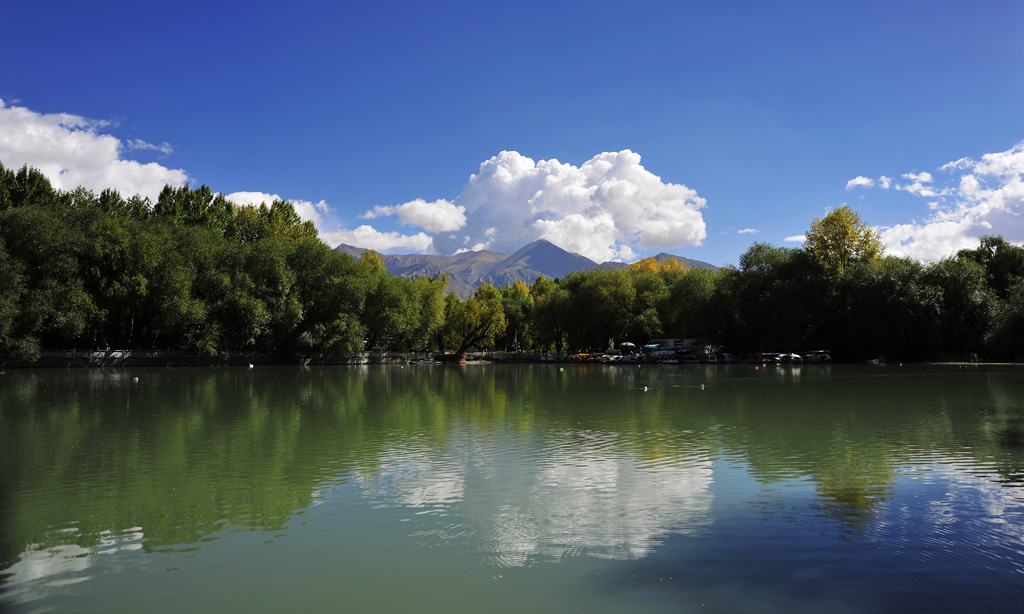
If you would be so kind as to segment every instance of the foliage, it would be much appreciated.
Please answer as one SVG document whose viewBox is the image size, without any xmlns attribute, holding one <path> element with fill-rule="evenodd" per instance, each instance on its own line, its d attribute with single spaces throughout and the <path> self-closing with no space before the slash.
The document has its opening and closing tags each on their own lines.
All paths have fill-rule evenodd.
<svg viewBox="0 0 1024 614">
<path fill-rule="evenodd" d="M 383 257 L 377 251 L 367 249 L 363 252 L 359 259 L 360 264 L 370 273 L 382 273 L 386 272 L 386 266 Z"/>
<path fill-rule="evenodd" d="M 985 236 L 980 239 L 980 246 L 973 250 L 961 250 L 957 256 L 958 260 L 967 260 L 975 262 L 982 266 L 986 273 L 986 278 L 989 286 L 1000 299 L 1008 296 L 1010 287 L 1018 280 L 1024 276 L 1024 248 L 1006 242 L 1002 237 Z"/>
<path fill-rule="evenodd" d="M 81 187 L 66 193 L 53 190 L 43 174 L 26 167 L 16 174 L 0 166 L 0 282 L 0 354 L 33 361 L 42 349 L 115 347 L 121 349 L 171 348 L 211 356 L 239 350 L 278 353 L 356 350 L 361 346 L 363 327 L 357 320 L 364 299 L 353 296 L 353 269 L 329 276 L 344 257 L 321 243 L 312 224 L 300 220 L 289 202 L 276 201 L 269 207 L 236 207 L 205 186 L 198 189 L 166 187 L 154 207 L 136 195 L 126 200 L 114 190 L 103 190 L 99 196 Z"/>
<path fill-rule="evenodd" d="M 841 275 L 852 265 L 858 262 L 869 262 L 881 256 L 883 249 L 879 235 L 868 226 L 853 209 L 845 205 L 823 217 L 814 219 L 806 236 L 804 249 L 826 270 L 835 275 Z"/>
<path fill-rule="evenodd" d="M 831 323 L 829 304 L 833 297 L 834 287 L 830 287 L 820 265 L 805 250 L 776 247 L 762 243 L 756 243 L 740 257 L 740 269 L 724 278 L 723 294 L 715 300 L 726 306 L 726 320 L 720 328 L 730 347 L 759 351 L 827 344 L 822 338 Z"/>
<path fill-rule="evenodd" d="M 912 359 L 979 354 L 1018 359 L 1024 346 L 1024 249 L 997 237 L 982 237 L 979 247 L 927 266 L 907 259 L 882 257 L 877 235 L 846 206 L 813 223 L 804 250 L 755 243 L 741 256 L 738 267 L 713 271 L 687 268 L 675 260 L 644 259 L 624 269 L 575 272 L 554 280 L 541 277 L 529 286 L 521 281 L 500 290 L 484 283 L 468 301 L 446 292 L 446 275 L 408 279 L 390 274 L 382 255 L 367 249 L 357 261 L 326 246 L 286 201 L 236 207 L 208 187 L 166 187 L 154 205 L 136 195 L 126 199 L 114 190 L 55 190 L 41 172 L 26 166 L 15 172 L 0 165 L 0 357 L 33 361 L 47 349 L 178 349 L 209 357 L 238 352 L 312 356 L 349 354 L 366 350 L 468 350 L 493 347 L 542 351 L 601 350 L 626 340 L 640 345 L 660 336 L 709 338 L 735 352 L 829 348 L 842 359 Z"/>
<path fill-rule="evenodd" d="M 657 274 L 676 272 L 680 273 L 688 270 L 688 267 L 674 256 L 660 262 L 656 257 L 653 256 L 636 261 L 628 267 L 631 272 L 645 272 Z"/>
<path fill-rule="evenodd" d="M 530 294 L 534 301 L 534 306 L 531 316 L 531 342 L 533 346 L 543 349 L 553 349 L 558 353 L 562 353 L 566 345 L 569 322 L 572 318 L 572 314 L 570 310 L 570 296 L 568 290 L 560 283 L 541 277 L 532 284 Z"/>
<path fill-rule="evenodd" d="M 359 264 L 364 286 L 364 300 L 361 320 L 364 324 L 366 332 L 366 350 L 388 349 L 394 342 L 407 340 L 413 336 L 418 327 L 420 304 L 413 281 L 405 278 L 392 276 L 387 271 L 380 256 L 371 250 L 367 250 L 360 259 Z"/>
<path fill-rule="evenodd" d="M 501 289 L 502 307 L 506 320 L 506 329 L 500 344 L 507 349 L 517 350 L 530 348 L 530 336 L 529 326 L 534 304 L 534 300 L 530 293 L 530 289 L 522 280 L 518 280 L 513 284 Z"/>
<path fill-rule="evenodd" d="M 500 292 L 489 284 L 483 283 L 468 301 L 451 301 L 446 324 L 446 338 L 448 345 L 455 348 L 454 353 L 459 356 L 476 347 L 492 347 L 495 338 L 503 333 L 506 327 Z"/>
<path fill-rule="evenodd" d="M 985 267 L 970 259 L 948 258 L 927 267 L 924 274 L 924 282 L 935 288 L 939 295 L 939 326 L 940 336 L 939 345 L 941 350 L 960 356 L 966 356 L 983 351 L 986 330 L 992 317 L 992 312 L 996 298 L 986 280 Z"/>
<path fill-rule="evenodd" d="M 844 330 L 837 340 L 836 349 L 843 355 L 859 359 L 882 357 L 893 359 L 923 359 L 938 350 L 941 292 L 927 283 L 924 265 L 906 258 L 887 257 L 874 262 L 860 264 L 850 271 L 847 279 L 843 281 L 843 296 Z"/>
<path fill-rule="evenodd" d="M 1012 284 L 1007 290 L 1007 296 L 1005 300 L 999 302 L 994 311 L 991 328 L 986 337 L 987 343 L 996 357 L 1015 360 L 1024 359 L 1024 278 Z"/>
<path fill-rule="evenodd" d="M 716 289 L 720 282 L 721 275 L 707 269 L 691 269 L 673 279 L 669 286 L 669 291 L 665 306 L 666 315 L 665 320 L 669 327 L 678 337 L 704 333 L 717 330 L 716 314 L 721 304 L 716 298 Z"/>
</svg>

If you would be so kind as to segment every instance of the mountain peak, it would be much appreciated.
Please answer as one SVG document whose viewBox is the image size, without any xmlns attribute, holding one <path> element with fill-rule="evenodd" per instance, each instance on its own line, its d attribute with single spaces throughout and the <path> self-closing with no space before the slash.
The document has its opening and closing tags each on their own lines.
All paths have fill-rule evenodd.
<svg viewBox="0 0 1024 614">
<path fill-rule="evenodd" d="M 449 273 L 448 291 L 456 292 L 462 299 L 468 299 L 476 288 L 484 281 L 499 288 L 511 285 L 520 280 L 530 285 L 541 276 L 552 279 L 562 277 L 569 273 L 597 268 L 623 268 L 629 265 L 622 263 L 605 263 L 601 265 L 579 254 L 569 252 L 545 239 L 540 239 L 524 246 L 511 255 L 488 251 L 466 252 L 448 256 L 413 254 L 403 255 L 383 254 L 384 261 L 391 274 L 408 277 Z M 343 244 L 334 249 L 358 258 L 365 249 Z M 678 260 L 693 268 L 718 268 L 707 263 L 676 256 Z M 673 256 L 660 253 L 656 258 L 661 261 Z"/>
</svg>

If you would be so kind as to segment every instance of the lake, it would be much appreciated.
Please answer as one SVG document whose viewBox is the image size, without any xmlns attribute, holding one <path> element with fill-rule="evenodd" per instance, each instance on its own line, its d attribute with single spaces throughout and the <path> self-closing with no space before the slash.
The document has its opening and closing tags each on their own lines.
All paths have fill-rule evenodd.
<svg viewBox="0 0 1024 614">
<path fill-rule="evenodd" d="M 1024 368 L 1011 366 L 863 365 L 805 366 L 644 366 L 471 364 L 292 368 L 8 370 L 0 376 L 0 609 L 21 612 L 344 611 L 363 612 L 795 612 L 1020 611 L 1024 589 Z"/>
</svg>

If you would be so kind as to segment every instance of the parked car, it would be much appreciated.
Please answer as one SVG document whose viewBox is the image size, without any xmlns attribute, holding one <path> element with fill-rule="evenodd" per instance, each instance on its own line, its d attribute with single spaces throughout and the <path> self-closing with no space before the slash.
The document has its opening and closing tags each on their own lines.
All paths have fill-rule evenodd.
<svg viewBox="0 0 1024 614">
<path fill-rule="evenodd" d="M 738 362 L 737 358 L 733 355 L 729 353 L 718 353 L 717 356 L 718 363 L 729 364 L 733 364 Z"/>
<path fill-rule="evenodd" d="M 702 354 L 698 357 L 700 362 L 706 364 L 717 364 L 717 356 L 714 354 Z"/>
</svg>

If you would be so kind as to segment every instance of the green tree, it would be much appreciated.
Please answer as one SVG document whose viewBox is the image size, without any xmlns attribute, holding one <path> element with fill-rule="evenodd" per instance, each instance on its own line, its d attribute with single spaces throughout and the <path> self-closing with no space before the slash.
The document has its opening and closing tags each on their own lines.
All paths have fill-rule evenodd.
<svg viewBox="0 0 1024 614">
<path fill-rule="evenodd" d="M 986 343 L 996 357 L 1007 359 L 1019 359 L 1024 358 L 1024 278 L 1012 284 L 1007 290 L 1007 299 L 998 302 L 995 306 L 991 328 L 986 336 Z"/>
<path fill-rule="evenodd" d="M 862 263 L 852 268 L 842 282 L 840 312 L 845 317 L 836 329 L 840 331 L 832 348 L 841 355 L 853 359 L 883 357 L 887 359 L 916 360 L 925 358 L 939 349 L 940 330 L 941 292 L 927 282 L 924 265 L 906 258 L 886 257 L 870 263 Z"/>
<path fill-rule="evenodd" d="M 529 336 L 529 327 L 530 317 L 535 303 L 530 293 L 530 289 L 522 280 L 518 280 L 513 284 L 501 289 L 502 303 L 507 324 L 503 340 L 503 344 L 506 349 L 517 350 L 530 347 Z"/>
<path fill-rule="evenodd" d="M 15 336 L 27 355 L 37 354 L 40 348 L 72 348 L 81 343 L 94 343 L 95 339 L 81 339 L 82 335 L 97 330 L 102 314 L 84 283 L 83 263 L 86 250 L 87 239 L 81 229 L 72 224 L 73 219 L 60 213 L 51 206 L 25 205 L 0 214 L 0 239 L 6 247 L 11 274 L 25 271 L 24 283 L 19 304 Z"/>
<path fill-rule="evenodd" d="M 570 298 L 567 313 L 572 315 L 567 322 L 568 345 L 571 350 L 602 350 L 607 347 L 609 339 L 623 340 L 628 339 L 635 320 L 633 312 L 636 293 L 629 270 L 599 270 L 569 274 L 562 280 Z M 639 343 L 644 340 L 631 340 Z"/>
<path fill-rule="evenodd" d="M 690 269 L 683 274 L 673 277 L 669 284 L 669 294 L 666 303 L 666 322 L 677 337 L 682 337 L 692 334 L 703 336 L 717 329 L 714 321 L 715 315 L 721 306 L 715 295 L 719 275 L 708 269 Z"/>
<path fill-rule="evenodd" d="M 492 346 L 496 337 L 504 332 L 506 325 L 500 292 L 485 281 L 476 291 L 473 297 L 466 301 L 453 302 L 446 324 L 447 339 L 455 349 L 455 355 L 462 356 L 471 349 Z"/>
<path fill-rule="evenodd" d="M 986 332 L 989 325 L 996 300 L 986 281 L 986 271 L 982 265 L 970 259 L 948 258 L 926 267 L 925 281 L 940 293 L 940 349 L 960 357 L 982 351 Z"/>
<path fill-rule="evenodd" d="M 359 318 L 365 299 L 365 289 L 357 262 L 349 256 L 331 249 L 318 240 L 299 241 L 289 258 L 289 265 L 297 273 L 296 286 L 303 308 L 303 317 L 296 329 L 295 350 L 306 355 L 342 355 L 362 351 L 365 329 Z"/>
<path fill-rule="evenodd" d="M 735 348 L 758 351 L 794 349 L 808 345 L 827 345 L 822 339 L 830 324 L 828 302 L 833 291 L 822 274 L 822 268 L 805 250 L 777 247 L 763 243 L 755 243 L 740 257 L 740 269 L 734 273 L 724 274 L 722 295 L 715 300 L 728 315 L 728 322 L 722 341 Z"/>
<path fill-rule="evenodd" d="M 650 340 L 655 335 L 663 332 L 662 318 L 666 308 L 669 293 L 663 274 L 674 271 L 680 271 L 686 269 L 674 268 L 671 264 L 666 268 L 662 268 L 655 272 L 644 270 L 629 270 L 629 276 L 634 292 L 634 299 L 629 306 L 625 330 L 626 338 L 640 340 L 645 342 Z"/>
<path fill-rule="evenodd" d="M 101 345 L 119 348 L 137 348 L 136 324 L 142 324 L 141 318 L 149 291 L 149 277 L 159 255 L 150 240 L 151 232 L 134 220 L 118 217 L 102 216 L 91 226 L 86 283 L 105 315 Z"/>
<path fill-rule="evenodd" d="M 14 200 L 18 185 L 16 173 L 11 170 L 6 168 L 0 162 L 0 213 L 11 209 L 14 205 Z"/>
<path fill-rule="evenodd" d="M 961 250 L 956 257 L 961 260 L 968 260 L 980 264 L 985 270 L 988 283 L 991 288 L 1000 298 L 1004 298 L 1008 295 L 1009 289 L 1014 283 L 1024 275 L 1024 248 L 1008 243 L 1000 236 L 985 236 L 981 238 L 979 247 L 972 250 Z"/>
<path fill-rule="evenodd" d="M 361 319 L 366 331 L 366 350 L 391 349 L 394 344 L 406 341 L 413 335 L 419 323 L 420 305 L 413 281 L 401 277 L 393 276 L 384 269 L 370 269 L 366 271 L 365 284 L 365 295 Z M 360 260 L 360 265 L 372 266 L 372 259 Z"/>
<path fill-rule="evenodd" d="M 438 277 L 424 276 L 416 278 L 413 283 L 416 298 L 419 304 L 419 318 L 415 328 L 407 342 L 406 346 L 410 349 L 429 349 L 436 335 L 444 325 L 445 313 L 445 290 L 448 280 L 448 276 L 445 272 Z"/>
<path fill-rule="evenodd" d="M 289 350 L 297 327 L 302 320 L 303 308 L 296 285 L 297 275 L 295 271 L 289 264 L 289 256 L 296 246 L 293 242 L 283 238 L 271 237 L 257 243 L 245 246 L 246 270 L 254 285 L 253 296 L 266 306 L 269 317 L 259 348 L 264 351 L 278 353 Z"/>
<path fill-rule="evenodd" d="M 19 322 L 22 311 L 22 300 L 25 290 L 26 277 L 21 262 L 10 256 L 4 246 L 3 239 L 0 239 L 0 355 L 9 355 L 21 360 L 33 360 L 38 354 L 38 342 L 32 338 L 26 339 L 23 331 L 19 330 Z"/>
<path fill-rule="evenodd" d="M 867 262 L 880 258 L 883 249 L 879 235 L 867 225 L 853 209 L 845 205 L 823 217 L 815 219 L 806 235 L 804 247 L 820 265 L 832 274 L 841 276 L 852 264 L 859 262 Z"/>
<path fill-rule="evenodd" d="M 96 200 L 96 205 L 107 214 L 113 217 L 140 220 L 144 219 L 148 216 L 150 207 L 149 201 L 138 196 L 133 196 L 126 201 L 115 189 L 104 189 Z"/>
<path fill-rule="evenodd" d="M 33 205 L 48 207 L 56 206 L 58 199 L 58 195 L 45 175 L 40 171 L 26 165 L 16 173 L 15 184 L 10 194 L 11 207 L 19 207 Z"/>
<path fill-rule="evenodd" d="M 540 277 L 531 285 L 531 295 L 535 301 L 530 321 L 530 330 L 537 346 L 546 349 L 553 349 L 558 353 L 563 353 L 567 340 L 567 333 L 570 319 L 574 317 L 570 308 L 570 294 L 559 281 Z"/>
</svg>

